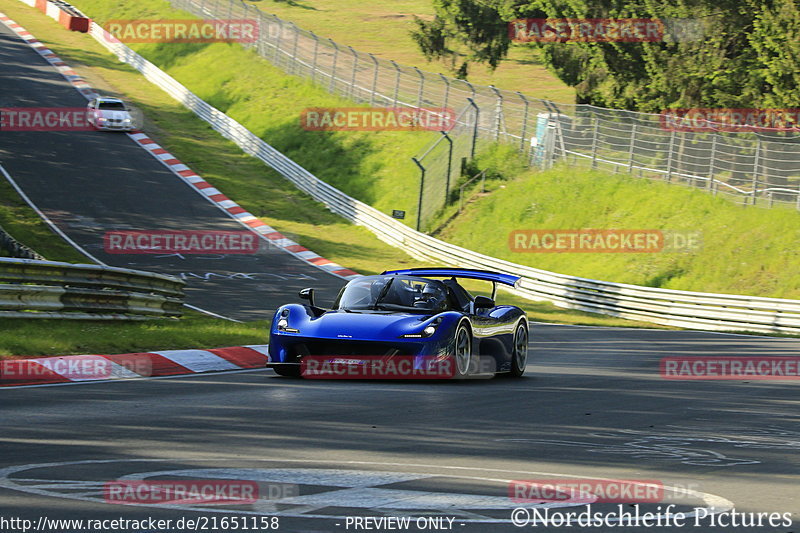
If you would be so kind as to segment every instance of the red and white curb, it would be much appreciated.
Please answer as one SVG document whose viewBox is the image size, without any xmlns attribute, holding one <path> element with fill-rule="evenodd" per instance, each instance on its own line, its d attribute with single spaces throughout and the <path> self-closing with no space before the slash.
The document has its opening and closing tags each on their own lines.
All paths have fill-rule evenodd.
<svg viewBox="0 0 800 533">
<path fill-rule="evenodd" d="M 295 256 L 299 259 L 340 278 L 349 279 L 360 277 L 358 273 L 322 257 L 285 236 L 246 210 L 215 188 L 187 166 L 142 132 L 136 131 L 127 135 L 209 201 L 217 206 L 242 225 L 260 236 L 271 245 Z M 0 11 L 0 21 L 14 32 L 55 68 L 74 87 L 88 100 L 99 96 L 88 83 L 44 45 L 25 29 Z"/>
<path fill-rule="evenodd" d="M 84 355 L 0 360 L 0 387 L 13 387 L 95 381 L 124 380 L 206 373 L 245 370 L 264 368 L 268 360 L 267 344 L 202 350 L 176 350 L 110 355 Z"/>
</svg>

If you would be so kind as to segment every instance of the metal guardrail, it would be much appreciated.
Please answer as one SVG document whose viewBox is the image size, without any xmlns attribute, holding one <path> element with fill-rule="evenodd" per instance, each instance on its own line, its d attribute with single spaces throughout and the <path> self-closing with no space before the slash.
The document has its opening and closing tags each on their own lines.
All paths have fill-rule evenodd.
<svg viewBox="0 0 800 533">
<path fill-rule="evenodd" d="M 533 300 L 547 300 L 561 307 L 673 326 L 700 329 L 800 334 L 800 300 L 792 300 L 671 290 L 593 280 L 554 273 L 497 259 L 447 243 L 412 229 L 381 212 L 347 195 L 319 179 L 219 110 L 206 103 L 173 78 L 123 44 L 116 41 L 98 25 L 93 24 L 90 33 L 121 60 L 137 69 L 147 78 L 212 126 L 220 134 L 236 143 L 242 150 L 269 165 L 297 187 L 325 205 L 328 209 L 354 223 L 366 227 L 387 244 L 402 248 L 416 258 L 462 267 L 491 269 L 523 276 L 516 293 Z"/>
<path fill-rule="evenodd" d="M 96 265 L 76 265 L 68 263 L 22 259 L 0 258 L 0 317 L 111 320 L 139 320 L 151 317 L 178 317 L 182 315 L 185 282 L 169 276 L 141 271 Z"/>
</svg>

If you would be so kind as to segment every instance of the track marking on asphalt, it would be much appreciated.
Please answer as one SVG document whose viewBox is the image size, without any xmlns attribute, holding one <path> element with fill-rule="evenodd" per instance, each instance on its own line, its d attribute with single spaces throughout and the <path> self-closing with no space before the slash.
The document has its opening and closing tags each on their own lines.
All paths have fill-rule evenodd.
<svg viewBox="0 0 800 533">
<path fill-rule="evenodd" d="M 364 483 L 395 483 L 399 480 L 412 475 L 414 480 L 442 477 L 494 483 L 511 483 L 511 479 L 467 475 L 433 474 L 436 470 L 447 471 L 513 474 L 516 479 L 529 475 L 575 479 L 576 476 L 554 473 L 473 467 L 448 466 L 413 463 L 359 461 L 344 461 L 336 463 L 329 461 L 298 459 L 253 459 L 258 463 L 292 463 L 349 466 L 354 467 L 350 469 L 323 469 L 313 473 L 314 469 L 303 468 L 253 469 L 230 468 L 216 469 L 191 469 L 158 471 L 126 475 L 126 479 L 146 479 L 151 476 L 166 475 L 179 476 L 182 472 L 192 476 L 196 473 L 201 473 L 205 476 L 213 475 L 215 471 L 224 476 L 218 479 L 236 478 L 249 480 L 260 475 L 264 479 L 288 479 L 295 483 L 327 481 L 336 481 L 336 472 L 342 472 L 343 480 L 338 483 L 361 490 L 361 492 L 349 492 L 346 497 L 356 496 L 364 499 L 366 504 L 377 502 L 390 511 L 402 511 L 402 500 L 409 495 L 406 490 L 401 494 L 365 491 Z M 48 487 L 55 481 L 25 478 L 27 482 L 33 481 L 34 485 L 19 484 L 24 480 L 10 478 L 15 474 L 29 470 L 87 465 L 116 464 L 142 464 L 175 463 L 173 459 L 126 459 L 120 460 L 97 460 L 71 461 L 14 466 L 0 469 L 0 488 L 44 496 L 83 501 L 93 503 L 104 503 L 102 495 L 88 496 L 84 493 L 76 494 L 55 493 L 40 487 Z M 734 503 L 720 496 L 686 489 L 678 489 L 684 494 L 691 495 L 704 503 L 707 507 L 695 507 L 693 511 L 684 513 L 685 517 L 695 517 L 700 510 L 705 509 L 709 515 L 728 511 L 734 508 Z M 269 513 L 275 516 L 298 518 L 332 519 L 345 520 L 346 516 L 316 514 L 317 506 L 309 503 L 330 504 L 330 500 L 310 498 L 301 502 L 297 510 L 283 510 Z M 263 511 L 251 511 L 180 505 L 157 505 L 158 508 L 233 514 L 262 515 Z M 435 494 L 446 508 L 436 510 L 451 515 L 460 511 L 455 507 L 447 507 L 449 497 L 461 504 L 463 496 L 476 496 L 440 492 Z M 387 472 L 371 470 L 355 470 L 357 466 L 417 468 L 426 469 L 427 473 L 399 472 Z M 509 518 L 497 518 L 480 515 L 480 517 L 465 517 L 457 519 L 462 523 L 509 523 Z M 581 506 L 573 502 L 551 502 L 537 506 L 550 507 Z M 503 497 L 503 507 L 494 509 L 508 511 L 520 506 Z M 429 496 L 426 491 L 418 491 L 423 494 L 410 494 L 412 499 L 422 495 Z M 605 480 L 606 478 L 581 476 L 581 479 Z M 659 512 L 658 516 L 666 519 L 674 514 L 664 514 Z M 353 509 L 353 502 L 349 500 L 343 504 Z M 664 490 L 674 491 L 677 489 L 665 485 Z M 69 485 L 82 481 L 67 481 Z M 216 463 L 226 460 L 214 459 Z"/>
</svg>

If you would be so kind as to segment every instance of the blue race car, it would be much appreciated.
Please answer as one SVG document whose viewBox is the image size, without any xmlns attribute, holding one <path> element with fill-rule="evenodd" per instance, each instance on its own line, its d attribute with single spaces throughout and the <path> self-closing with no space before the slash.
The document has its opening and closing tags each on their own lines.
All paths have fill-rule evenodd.
<svg viewBox="0 0 800 533">
<path fill-rule="evenodd" d="M 330 310 L 315 306 L 313 289 L 303 289 L 299 294 L 308 304 L 288 304 L 277 309 L 272 322 L 267 366 L 282 376 L 308 376 L 304 370 L 309 361 L 325 358 L 348 363 L 409 358 L 417 365 L 423 360 L 451 360 L 453 372 L 449 377 L 461 378 L 478 373 L 504 374 L 520 378 L 526 369 L 529 331 L 526 315 L 519 307 L 495 305 L 497 283 L 514 287 L 520 278 L 516 276 L 488 271 L 454 268 L 418 268 L 384 272 L 380 275 L 365 276 L 351 280 L 341 291 Z M 492 281 L 492 297 L 473 296 L 458 283 L 459 278 Z"/>
</svg>

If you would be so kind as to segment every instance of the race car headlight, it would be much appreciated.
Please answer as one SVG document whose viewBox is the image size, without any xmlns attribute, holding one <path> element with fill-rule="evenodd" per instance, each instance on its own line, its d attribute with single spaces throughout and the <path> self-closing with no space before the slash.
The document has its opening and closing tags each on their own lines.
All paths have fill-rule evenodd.
<svg viewBox="0 0 800 533">
<path fill-rule="evenodd" d="M 291 328 L 289 327 L 288 314 L 288 310 L 284 309 L 281 313 L 280 317 L 277 323 L 276 327 L 278 331 L 290 333 L 299 333 L 299 329 Z"/>
<path fill-rule="evenodd" d="M 106 122 L 107 120 L 107 119 L 103 117 L 99 117 L 98 120 L 100 122 Z"/>
<path fill-rule="evenodd" d="M 125 123 L 129 124 L 133 121 L 129 118 L 126 118 L 122 121 Z"/>
<path fill-rule="evenodd" d="M 440 319 L 436 319 L 423 329 L 421 333 L 408 334 L 402 335 L 401 338 L 424 338 L 432 336 L 435 333 L 438 326 L 441 321 Z"/>
</svg>

